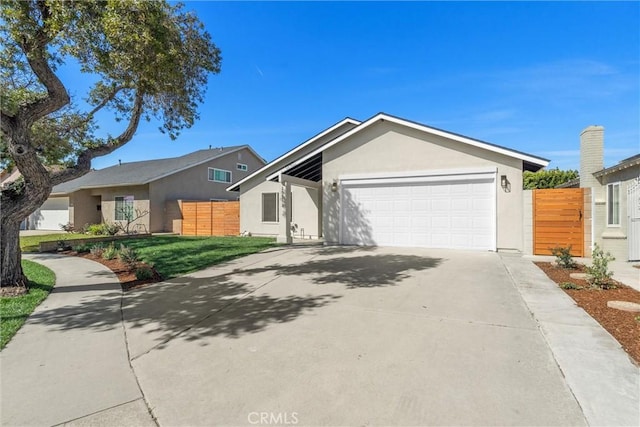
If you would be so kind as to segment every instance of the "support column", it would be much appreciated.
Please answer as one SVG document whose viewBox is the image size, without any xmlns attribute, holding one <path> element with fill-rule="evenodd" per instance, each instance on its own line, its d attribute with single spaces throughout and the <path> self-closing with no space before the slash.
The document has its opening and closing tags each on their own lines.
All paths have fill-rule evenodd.
<svg viewBox="0 0 640 427">
<path fill-rule="evenodd" d="M 279 231 L 277 241 L 279 243 L 291 244 L 293 242 L 291 230 L 291 211 L 288 209 L 291 198 L 291 182 L 281 180 L 281 188 L 282 188 L 280 200 L 280 212 Z"/>
</svg>

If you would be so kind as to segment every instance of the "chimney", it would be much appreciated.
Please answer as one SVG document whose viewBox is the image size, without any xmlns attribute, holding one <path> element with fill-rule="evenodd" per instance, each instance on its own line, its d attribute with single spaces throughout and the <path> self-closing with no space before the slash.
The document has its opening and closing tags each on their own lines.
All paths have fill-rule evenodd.
<svg viewBox="0 0 640 427">
<path fill-rule="evenodd" d="M 602 170 L 604 166 L 603 148 L 604 142 L 604 126 L 589 126 L 583 130 L 580 136 L 580 169 L 579 173 L 580 179 L 580 188 L 599 187 L 599 183 L 592 173 Z"/>
</svg>

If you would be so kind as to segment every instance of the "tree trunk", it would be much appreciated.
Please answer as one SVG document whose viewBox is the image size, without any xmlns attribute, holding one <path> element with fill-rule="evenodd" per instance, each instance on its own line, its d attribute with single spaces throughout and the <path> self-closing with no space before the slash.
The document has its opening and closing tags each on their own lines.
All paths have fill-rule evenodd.
<svg viewBox="0 0 640 427">
<path fill-rule="evenodd" d="M 19 232 L 20 220 L 13 220 L 10 218 L 3 218 L 0 225 L 1 245 L 1 268 L 0 272 L 1 278 L 1 287 L 7 287 L 18 286 L 23 287 L 27 287 L 27 280 L 23 273 L 21 265 L 21 252 L 19 238 Z"/>
</svg>

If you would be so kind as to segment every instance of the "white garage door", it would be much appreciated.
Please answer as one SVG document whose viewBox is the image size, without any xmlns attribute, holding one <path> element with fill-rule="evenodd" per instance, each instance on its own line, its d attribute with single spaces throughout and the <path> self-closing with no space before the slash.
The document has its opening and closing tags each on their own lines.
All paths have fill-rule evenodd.
<svg viewBox="0 0 640 427">
<path fill-rule="evenodd" d="M 67 224 L 69 221 L 69 197 L 57 197 L 48 199 L 39 209 L 29 216 L 28 225 L 28 229 L 53 230 L 61 230 L 60 224 Z"/>
<path fill-rule="evenodd" d="M 342 180 L 341 200 L 342 204 L 341 236 L 343 244 L 489 250 L 495 250 L 495 173 L 466 175 L 391 179 Z"/>
</svg>

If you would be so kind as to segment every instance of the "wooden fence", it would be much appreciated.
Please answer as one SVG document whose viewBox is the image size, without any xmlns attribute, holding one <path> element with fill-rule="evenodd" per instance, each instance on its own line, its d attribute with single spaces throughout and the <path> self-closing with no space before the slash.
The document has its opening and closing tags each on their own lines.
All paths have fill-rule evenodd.
<svg viewBox="0 0 640 427">
<path fill-rule="evenodd" d="M 580 188 L 572 188 L 568 189 L 549 189 L 533 191 L 533 253 L 539 255 L 551 255 L 551 248 L 559 246 L 565 247 L 572 245 L 571 255 L 580 257 L 584 255 L 584 191 Z"/>
<path fill-rule="evenodd" d="M 238 235 L 240 231 L 239 214 L 240 201 L 230 201 L 222 202 L 218 201 L 204 202 L 195 202 L 183 201 L 181 205 L 182 209 L 182 221 L 181 234 L 185 235 L 200 236 L 221 236 Z"/>
</svg>

